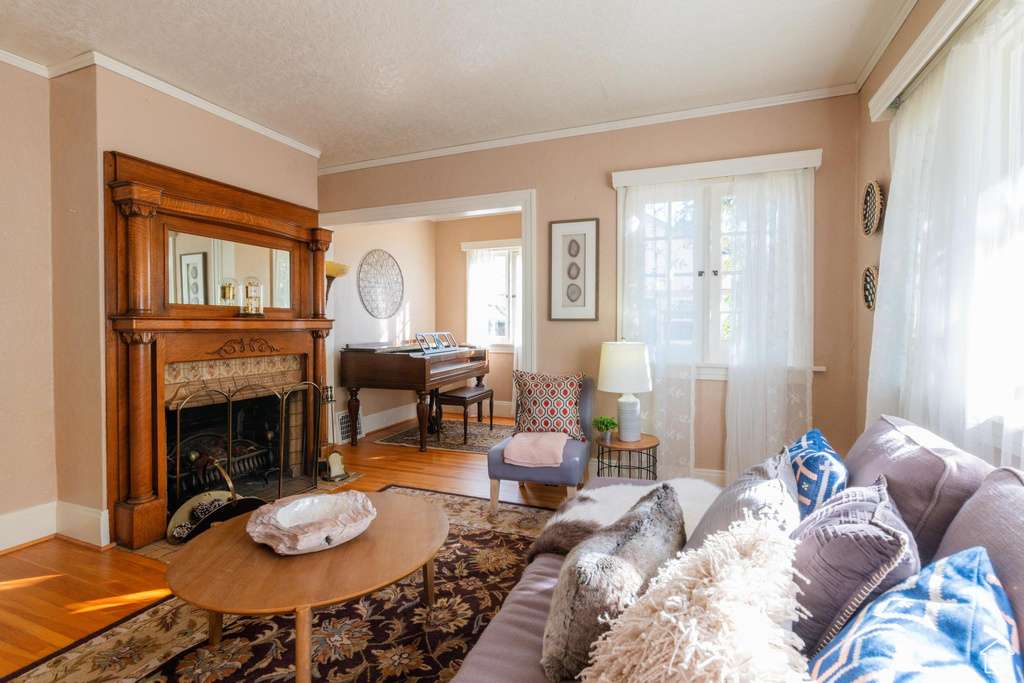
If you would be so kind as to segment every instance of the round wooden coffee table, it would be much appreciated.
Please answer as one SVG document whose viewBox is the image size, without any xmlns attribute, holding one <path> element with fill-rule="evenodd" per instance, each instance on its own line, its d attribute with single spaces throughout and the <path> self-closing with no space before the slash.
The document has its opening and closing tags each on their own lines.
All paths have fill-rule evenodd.
<svg viewBox="0 0 1024 683">
<path fill-rule="evenodd" d="M 279 556 L 268 546 L 254 542 L 245 529 L 249 515 L 240 516 L 207 530 L 171 557 L 166 576 L 171 592 L 184 601 L 208 611 L 210 645 L 219 644 L 224 614 L 257 615 L 295 613 L 296 627 L 296 681 L 310 681 L 311 653 L 311 609 L 361 597 L 399 580 L 422 568 L 424 573 L 424 603 L 433 605 L 433 557 L 448 537 L 449 523 L 443 510 L 421 499 L 390 493 L 367 493 L 378 515 L 363 534 L 335 548 L 297 556 Z"/>
</svg>

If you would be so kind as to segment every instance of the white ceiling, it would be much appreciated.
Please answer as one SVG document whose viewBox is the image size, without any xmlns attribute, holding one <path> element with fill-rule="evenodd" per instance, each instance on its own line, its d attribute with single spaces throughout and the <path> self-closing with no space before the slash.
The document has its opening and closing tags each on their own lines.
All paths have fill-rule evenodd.
<svg viewBox="0 0 1024 683">
<path fill-rule="evenodd" d="M 860 83 L 915 0 L 454 0 L 4 0 L 0 5 L 0 48 L 50 67 L 89 50 L 100 52 L 323 152 L 319 164 L 324 167 L 541 132 Z"/>
</svg>

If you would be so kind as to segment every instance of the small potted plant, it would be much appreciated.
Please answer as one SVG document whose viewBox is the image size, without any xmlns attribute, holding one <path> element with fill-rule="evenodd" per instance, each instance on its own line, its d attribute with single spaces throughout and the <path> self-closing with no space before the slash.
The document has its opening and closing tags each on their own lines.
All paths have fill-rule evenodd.
<svg viewBox="0 0 1024 683">
<path fill-rule="evenodd" d="M 602 416 L 592 418 L 592 424 L 595 429 L 601 433 L 601 439 L 606 442 L 611 442 L 612 433 L 618 426 L 618 425 L 615 419 L 611 417 Z"/>
</svg>

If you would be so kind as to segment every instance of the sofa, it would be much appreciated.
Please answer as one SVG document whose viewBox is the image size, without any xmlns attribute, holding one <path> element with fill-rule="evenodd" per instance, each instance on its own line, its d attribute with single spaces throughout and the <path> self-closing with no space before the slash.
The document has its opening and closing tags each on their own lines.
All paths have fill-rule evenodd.
<svg viewBox="0 0 1024 683">
<path fill-rule="evenodd" d="M 885 475 L 894 498 L 898 494 L 910 516 L 922 520 L 911 527 L 924 557 L 930 562 L 979 544 L 985 547 L 1014 610 L 1018 628 L 1024 629 L 1024 539 L 1024 472 L 1009 468 L 996 468 L 953 447 L 907 421 L 884 417 L 860 437 L 845 459 L 851 486 L 862 486 L 875 481 L 879 475 Z M 547 679 L 541 666 L 543 635 L 552 597 L 565 556 L 547 553 L 535 557 L 464 661 L 455 679 L 466 682 L 545 683 Z M 613 484 L 651 484 L 643 481 L 600 477 L 592 479 L 583 487 L 584 491 Z"/>
</svg>

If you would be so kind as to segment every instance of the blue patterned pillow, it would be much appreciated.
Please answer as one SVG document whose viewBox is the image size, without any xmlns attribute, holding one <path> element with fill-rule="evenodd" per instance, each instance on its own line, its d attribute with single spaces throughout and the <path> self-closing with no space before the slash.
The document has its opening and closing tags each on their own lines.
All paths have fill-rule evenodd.
<svg viewBox="0 0 1024 683">
<path fill-rule="evenodd" d="M 839 457 L 818 429 L 813 429 L 787 449 L 790 457 L 797 484 L 798 500 L 801 518 L 804 518 L 833 495 L 845 489 L 848 477 L 847 469 Z"/>
<path fill-rule="evenodd" d="M 935 562 L 885 593 L 863 610 L 809 663 L 809 675 L 819 683 L 847 683 L 867 680 L 1022 681 L 1022 662 L 1016 624 L 1008 598 L 995 574 L 987 552 L 983 547 L 974 547 Z"/>
</svg>

